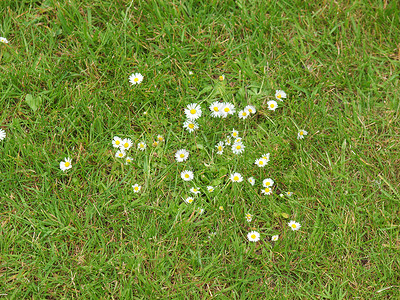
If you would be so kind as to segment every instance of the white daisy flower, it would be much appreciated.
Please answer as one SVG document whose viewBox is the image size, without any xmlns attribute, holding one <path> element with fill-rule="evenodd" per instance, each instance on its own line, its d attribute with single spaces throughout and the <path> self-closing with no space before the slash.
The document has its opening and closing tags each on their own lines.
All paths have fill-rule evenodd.
<svg viewBox="0 0 400 300">
<path fill-rule="evenodd" d="M 299 130 L 297 137 L 297 139 L 303 139 L 305 135 L 309 134 L 308 133 L 307 131 L 303 130 Z"/>
<path fill-rule="evenodd" d="M 271 100 L 267 102 L 268 109 L 274 111 L 278 106 L 276 101 L 272 100 Z"/>
<path fill-rule="evenodd" d="M 186 171 L 182 171 L 181 174 L 181 178 L 185 181 L 191 181 L 194 177 L 194 173 L 191 171 L 190 171 L 184 170 Z"/>
<path fill-rule="evenodd" d="M 192 197 L 186 197 L 188 198 L 184 199 L 185 202 L 189 204 L 193 203 L 194 202 L 194 198 Z"/>
<path fill-rule="evenodd" d="M 118 150 L 115 155 L 115 157 L 120 158 L 126 157 L 124 156 L 126 155 L 125 151 L 121 150 Z"/>
<path fill-rule="evenodd" d="M 203 208 L 199 208 L 199 214 L 203 214 L 205 211 Z"/>
<path fill-rule="evenodd" d="M 248 105 L 243 109 L 249 112 L 250 114 L 254 114 L 256 113 L 256 109 L 255 107 L 251 105 Z"/>
<path fill-rule="evenodd" d="M 260 157 L 265 160 L 266 160 L 267 164 L 270 160 L 270 153 L 265 153 L 267 154 L 264 154 Z"/>
<path fill-rule="evenodd" d="M 197 195 L 198 194 L 200 194 L 200 190 L 197 188 L 193 187 L 190 189 L 190 193 L 191 192 Z"/>
<path fill-rule="evenodd" d="M 153 147 L 157 147 L 159 143 L 158 141 L 154 141 L 152 144 Z"/>
<path fill-rule="evenodd" d="M 144 77 L 139 73 L 133 73 L 129 78 L 130 83 L 133 85 L 140 84 L 142 82 Z"/>
<path fill-rule="evenodd" d="M 217 78 L 221 81 L 225 80 L 225 75 L 221 75 Z"/>
<path fill-rule="evenodd" d="M 232 145 L 232 152 L 235 154 L 240 154 L 244 151 L 245 145 L 244 147 L 243 143 L 236 143 Z"/>
<path fill-rule="evenodd" d="M 222 115 L 220 115 L 224 118 L 225 118 L 229 115 L 230 115 L 234 114 L 236 110 L 235 109 L 234 105 L 233 104 L 228 102 L 224 102 L 223 104 L 222 111 Z"/>
<path fill-rule="evenodd" d="M 197 123 L 197 122 L 190 120 L 186 120 L 183 125 L 183 127 L 189 131 L 190 133 L 193 132 L 193 131 L 198 129 L 199 127 Z"/>
<path fill-rule="evenodd" d="M 175 157 L 178 162 L 182 162 L 187 160 L 189 155 L 189 152 L 185 149 L 181 149 L 176 152 Z"/>
<path fill-rule="evenodd" d="M 161 135 L 157 135 L 157 139 L 159 142 L 163 142 L 165 140 L 163 136 Z"/>
<path fill-rule="evenodd" d="M 113 147 L 116 148 L 120 148 L 122 144 L 122 139 L 117 136 L 114 136 L 112 142 Z"/>
<path fill-rule="evenodd" d="M 293 195 L 293 192 L 286 192 L 286 194 L 289 198 L 290 197 Z"/>
<path fill-rule="evenodd" d="M 141 187 L 141 186 L 137 184 L 133 184 L 135 185 L 132 185 L 133 190 L 136 194 L 137 193 L 140 191 Z"/>
<path fill-rule="evenodd" d="M 245 110 L 241 110 L 240 112 L 239 110 L 238 117 L 241 119 L 245 119 L 249 116 L 249 112 Z"/>
<path fill-rule="evenodd" d="M 292 220 L 288 223 L 288 226 L 294 231 L 296 231 L 300 229 L 301 227 L 300 223 L 296 222 Z"/>
<path fill-rule="evenodd" d="M 0 37 L 0 43 L 5 43 L 6 44 L 10 42 L 5 38 L 3 37 Z"/>
<path fill-rule="evenodd" d="M 278 100 L 283 101 L 282 99 L 287 97 L 286 93 L 282 90 L 276 90 L 275 97 Z"/>
<path fill-rule="evenodd" d="M 214 191 L 214 187 L 212 186 L 207 186 L 207 190 L 210 192 L 213 192 Z"/>
<path fill-rule="evenodd" d="M 239 137 L 235 139 L 234 142 L 234 143 L 238 144 L 236 143 L 241 143 L 242 142 L 242 138 Z"/>
<path fill-rule="evenodd" d="M 231 134 L 233 138 L 238 138 L 239 136 L 239 132 L 233 128 L 233 129 Z"/>
<path fill-rule="evenodd" d="M 222 115 L 223 103 L 221 103 L 217 101 L 214 101 L 209 107 L 209 108 L 211 112 L 211 116 L 215 118 L 216 117 L 221 117 Z"/>
<path fill-rule="evenodd" d="M 260 234 L 256 231 L 252 231 L 248 233 L 247 237 L 250 242 L 256 242 L 260 240 Z"/>
<path fill-rule="evenodd" d="M 0 141 L 4 140 L 6 137 L 6 131 L 2 129 L 0 129 Z"/>
<path fill-rule="evenodd" d="M 274 181 L 270 178 L 266 178 L 268 179 L 264 179 L 263 182 L 263 187 L 272 187 L 274 183 Z"/>
<path fill-rule="evenodd" d="M 126 165 L 130 164 L 133 160 L 134 159 L 130 157 L 126 157 L 125 165 Z"/>
<path fill-rule="evenodd" d="M 271 237 L 271 241 L 275 242 L 278 241 L 279 237 L 279 235 L 275 235 Z"/>
<path fill-rule="evenodd" d="M 61 161 L 60 164 L 60 168 L 63 172 L 67 170 L 72 168 L 72 158 L 71 160 L 68 156 L 68 158 L 64 158 L 64 161 Z"/>
<path fill-rule="evenodd" d="M 231 138 L 228 136 L 225 141 L 225 145 L 226 145 L 230 146 L 231 144 Z"/>
<path fill-rule="evenodd" d="M 124 151 L 129 150 L 132 146 L 133 144 L 131 139 L 127 138 L 128 139 L 123 139 L 121 143 L 120 149 Z"/>
<path fill-rule="evenodd" d="M 224 142 L 220 141 L 215 147 L 218 149 L 217 154 L 220 154 L 220 156 L 223 152 L 224 146 Z"/>
<path fill-rule="evenodd" d="M 185 116 L 186 114 L 187 119 L 192 120 L 194 120 L 200 117 L 202 113 L 201 107 L 196 103 L 194 103 L 187 105 L 187 106 L 184 111 L 185 111 Z"/>
<path fill-rule="evenodd" d="M 265 188 L 261 190 L 262 195 L 263 194 L 268 195 L 272 194 L 272 189 L 267 187 L 265 187 Z"/>
<path fill-rule="evenodd" d="M 219 210 L 224 211 L 224 210 L 223 206 L 219 206 Z"/>
<path fill-rule="evenodd" d="M 250 213 L 248 213 L 245 215 L 247 222 L 251 222 L 253 217 Z"/>
<path fill-rule="evenodd" d="M 242 182 L 243 180 L 243 178 L 241 174 L 239 173 L 234 173 L 232 174 L 231 174 L 230 178 L 232 182 Z"/>
<path fill-rule="evenodd" d="M 253 187 L 255 183 L 255 179 L 253 177 L 249 177 L 251 178 L 248 178 L 248 181 Z"/>
<path fill-rule="evenodd" d="M 267 165 L 267 161 L 265 159 L 261 158 L 260 159 L 256 159 L 255 164 L 259 167 L 265 167 Z"/>
<path fill-rule="evenodd" d="M 139 142 L 137 146 L 138 150 L 143 151 L 145 150 L 147 146 L 145 142 Z"/>
</svg>

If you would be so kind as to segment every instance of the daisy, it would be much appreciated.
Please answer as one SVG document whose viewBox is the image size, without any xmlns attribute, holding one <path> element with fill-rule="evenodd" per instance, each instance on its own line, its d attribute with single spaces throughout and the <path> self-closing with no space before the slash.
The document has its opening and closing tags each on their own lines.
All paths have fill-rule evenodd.
<svg viewBox="0 0 400 300">
<path fill-rule="evenodd" d="M 6 44 L 10 42 L 5 38 L 3 37 L 0 37 L 0 43 L 5 43 Z"/>
<path fill-rule="evenodd" d="M 6 134 L 5 130 L 1 129 L 0 130 L 0 141 L 4 140 L 6 138 Z"/>
<path fill-rule="evenodd" d="M 157 147 L 159 143 L 158 141 L 154 141 L 152 145 L 153 147 Z"/>
<path fill-rule="evenodd" d="M 194 198 L 193 197 L 189 197 L 183 200 L 185 201 L 185 202 L 189 204 L 191 204 L 194 200 Z"/>
<path fill-rule="evenodd" d="M 215 118 L 216 117 L 221 117 L 222 115 L 223 103 L 221 103 L 217 101 L 214 101 L 209 107 L 209 108 L 211 112 L 211 116 Z"/>
<path fill-rule="evenodd" d="M 194 187 L 193 186 L 190 190 L 190 192 L 191 192 L 197 195 L 198 194 L 200 193 L 199 189 Z"/>
<path fill-rule="evenodd" d="M 248 240 L 252 242 L 256 242 L 260 240 L 260 235 L 259 233 L 255 231 L 250 231 L 252 232 L 249 232 L 247 236 Z"/>
<path fill-rule="evenodd" d="M 240 112 L 239 110 L 238 117 L 241 119 L 245 119 L 249 116 L 249 112 L 245 110 L 241 110 Z"/>
<path fill-rule="evenodd" d="M 265 162 L 269 162 L 270 160 L 270 153 L 265 153 L 267 154 L 264 154 L 260 157 L 265 160 L 267 161 Z"/>
<path fill-rule="evenodd" d="M 125 165 L 127 165 L 132 162 L 133 159 L 130 157 L 126 157 L 126 160 Z"/>
<path fill-rule="evenodd" d="M 296 222 L 292 220 L 288 223 L 288 226 L 294 231 L 295 231 L 299 230 L 301 226 L 300 223 Z"/>
<path fill-rule="evenodd" d="M 187 106 L 184 111 L 185 111 L 185 116 L 186 114 L 187 119 L 194 120 L 200 117 L 202 113 L 201 108 L 197 103 L 193 103 L 188 105 Z"/>
<path fill-rule="evenodd" d="M 118 150 L 115 155 L 115 157 L 120 158 L 126 157 L 124 156 L 126 155 L 125 151 L 121 150 Z"/>
<path fill-rule="evenodd" d="M 293 192 L 286 192 L 286 194 L 289 198 L 290 197 L 293 195 Z"/>
<path fill-rule="evenodd" d="M 140 185 L 136 184 L 134 185 L 132 185 L 133 190 L 136 194 L 137 193 L 140 191 L 141 187 Z"/>
<path fill-rule="evenodd" d="M 232 182 L 242 182 L 243 180 L 243 178 L 241 174 L 239 173 L 234 173 L 232 174 L 231 174 L 230 178 Z"/>
<path fill-rule="evenodd" d="M 244 151 L 245 145 L 244 147 L 243 143 L 236 143 L 232 145 L 232 152 L 235 154 L 240 154 Z"/>
<path fill-rule="evenodd" d="M 233 128 L 232 133 L 231 132 L 232 137 L 237 138 L 239 137 L 239 132 Z"/>
<path fill-rule="evenodd" d="M 269 187 L 265 187 L 265 188 L 261 190 L 262 195 L 263 194 L 268 195 L 272 194 L 272 189 L 268 188 Z"/>
<path fill-rule="evenodd" d="M 275 242 L 278 241 L 279 237 L 279 235 L 275 235 L 271 237 L 271 241 Z"/>
<path fill-rule="evenodd" d="M 219 206 L 219 210 L 224 211 L 224 210 L 223 206 Z"/>
<path fill-rule="evenodd" d="M 229 137 L 227 137 L 225 141 L 225 145 L 229 145 L 230 147 L 231 143 L 231 138 Z"/>
<path fill-rule="evenodd" d="M 251 178 L 248 178 L 248 181 L 253 187 L 255 183 L 255 179 L 253 177 L 249 177 Z"/>
<path fill-rule="evenodd" d="M 199 209 L 199 214 L 202 214 L 206 211 L 202 208 Z"/>
<path fill-rule="evenodd" d="M 270 110 L 274 111 L 278 106 L 276 101 L 272 100 L 271 100 L 267 102 L 268 108 Z"/>
<path fill-rule="evenodd" d="M 234 142 L 234 143 L 238 144 L 236 143 L 241 143 L 242 142 L 242 138 L 239 137 L 235 139 Z"/>
<path fill-rule="evenodd" d="M 129 77 L 130 84 L 131 83 L 133 85 L 140 84 L 143 80 L 144 77 L 139 73 L 135 73 L 133 74 Z"/>
<path fill-rule="evenodd" d="M 213 192 L 214 191 L 214 187 L 212 186 L 207 186 L 207 190 L 210 192 Z"/>
<path fill-rule="evenodd" d="M 234 105 L 228 102 L 224 102 L 223 104 L 222 111 L 222 115 L 220 115 L 224 118 L 225 118 L 229 115 L 230 115 L 234 114 L 236 110 L 235 109 Z"/>
<path fill-rule="evenodd" d="M 190 120 L 186 120 L 183 125 L 183 127 L 189 131 L 190 133 L 194 131 L 195 130 L 197 130 L 199 126 L 198 125 L 195 121 Z"/>
<path fill-rule="evenodd" d="M 139 142 L 137 146 L 138 148 L 138 150 L 143 151 L 145 150 L 147 146 L 146 143 L 143 142 Z"/>
<path fill-rule="evenodd" d="M 224 142 L 220 141 L 215 147 L 218 149 L 217 154 L 220 154 L 220 156 L 223 152 L 224 146 Z"/>
<path fill-rule="evenodd" d="M 68 156 L 68 158 L 64 158 L 64 161 L 61 161 L 60 164 L 60 168 L 63 172 L 67 170 L 72 168 L 72 163 L 71 165 L 72 159 L 71 160 Z"/>
<path fill-rule="evenodd" d="M 117 136 L 114 136 L 113 141 L 112 139 L 112 144 L 114 148 L 118 148 L 121 147 L 122 143 L 122 139 Z"/>
<path fill-rule="evenodd" d="M 181 149 L 176 152 L 175 157 L 178 162 L 182 162 L 188 159 L 189 153 L 186 149 Z"/>
<path fill-rule="evenodd" d="M 124 150 L 128 150 L 132 147 L 133 143 L 132 145 L 132 140 L 128 138 L 123 140 L 122 140 L 121 144 L 120 149 L 126 151 Z"/>
<path fill-rule="evenodd" d="M 221 75 L 217 78 L 221 81 L 225 80 L 225 75 Z"/>
<path fill-rule="evenodd" d="M 266 178 L 268 179 L 264 179 L 263 182 L 263 187 L 272 187 L 274 183 L 274 181 L 270 178 Z"/>
<path fill-rule="evenodd" d="M 159 142 L 163 142 L 165 140 L 163 136 L 161 135 L 157 135 L 157 139 Z"/>
<path fill-rule="evenodd" d="M 249 213 L 248 213 L 245 215 L 247 222 L 251 222 L 252 221 L 252 217 L 254 217 Z"/>
<path fill-rule="evenodd" d="M 297 139 L 303 139 L 305 135 L 309 134 L 308 133 L 307 131 L 303 130 L 299 130 L 297 137 Z"/>
<path fill-rule="evenodd" d="M 184 170 L 186 171 L 182 171 L 181 174 L 181 178 L 185 181 L 191 181 L 194 177 L 194 173 L 191 171 L 190 171 Z"/>
<path fill-rule="evenodd" d="M 255 114 L 256 112 L 256 108 L 254 106 L 250 105 L 247 106 L 243 109 L 247 111 L 251 114 Z"/>
<path fill-rule="evenodd" d="M 277 100 L 283 101 L 282 98 L 286 98 L 287 97 L 286 93 L 282 90 L 276 90 L 275 96 Z"/>
<path fill-rule="evenodd" d="M 256 159 L 255 164 L 260 167 L 265 167 L 263 166 L 267 165 L 267 161 L 265 159 L 261 158 L 260 159 Z"/>
</svg>

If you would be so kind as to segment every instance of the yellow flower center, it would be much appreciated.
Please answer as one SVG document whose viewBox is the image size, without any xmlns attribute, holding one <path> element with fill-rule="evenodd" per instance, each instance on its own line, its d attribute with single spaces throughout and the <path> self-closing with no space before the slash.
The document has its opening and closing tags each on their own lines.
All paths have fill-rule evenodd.
<svg viewBox="0 0 400 300">
<path fill-rule="evenodd" d="M 244 112 L 243 111 L 242 116 L 246 116 L 247 114 L 248 113 Z"/>
<path fill-rule="evenodd" d="M 300 135 L 303 135 L 303 131 L 300 131 Z"/>
<path fill-rule="evenodd" d="M 234 178 L 234 181 L 238 181 L 239 179 L 239 177 L 238 176 L 234 176 L 233 180 Z"/>
<path fill-rule="evenodd" d="M 274 104 L 270 104 L 270 107 L 273 108 L 274 106 Z"/>
<path fill-rule="evenodd" d="M 163 137 L 158 137 L 159 142 L 160 141 L 163 141 Z"/>
<path fill-rule="evenodd" d="M 187 126 L 191 129 L 195 128 L 194 127 L 194 123 L 193 125 L 192 123 Z"/>
<path fill-rule="evenodd" d="M 140 147 L 143 148 L 145 146 L 142 144 L 140 144 Z"/>
<path fill-rule="evenodd" d="M 197 188 L 196 190 L 194 187 L 193 192 L 197 192 Z"/>
<path fill-rule="evenodd" d="M 191 203 L 193 202 L 193 199 L 189 199 L 188 202 Z"/>
<path fill-rule="evenodd" d="M 237 150 L 241 149 L 241 146 L 239 145 L 237 146 L 236 147 Z"/>
<path fill-rule="evenodd" d="M 190 112 L 191 114 L 195 114 L 196 112 L 196 110 L 195 109 L 191 109 Z"/>
<path fill-rule="evenodd" d="M 219 76 L 219 80 L 222 81 L 224 80 L 224 78 L 221 74 L 221 76 Z"/>
<path fill-rule="evenodd" d="M 221 210 L 223 210 L 223 207 L 221 206 L 218 208 Z"/>
<path fill-rule="evenodd" d="M 180 153 L 180 158 L 184 158 L 185 155 L 182 153 L 181 155 Z"/>
<path fill-rule="evenodd" d="M 263 161 L 259 161 L 259 165 L 263 165 L 265 163 Z"/>
<path fill-rule="evenodd" d="M 270 191 L 269 187 L 268 189 L 267 187 L 265 190 L 266 193 L 269 193 Z"/>
<path fill-rule="evenodd" d="M 119 139 L 118 141 L 117 139 L 115 142 L 116 145 L 119 145 L 120 143 Z"/>
<path fill-rule="evenodd" d="M 296 228 L 297 227 L 296 224 L 292 224 L 291 226 L 292 228 Z"/>
<path fill-rule="evenodd" d="M 218 112 L 219 110 L 220 109 L 216 106 L 215 108 L 214 106 L 214 111 Z"/>
<path fill-rule="evenodd" d="M 132 161 L 129 159 L 127 159 L 128 164 L 130 162 Z"/>
<path fill-rule="evenodd" d="M 218 146 L 218 150 L 221 151 L 222 151 L 222 146 Z"/>
<path fill-rule="evenodd" d="M 122 157 L 123 155 L 123 153 L 119 153 L 119 157 Z"/>
<path fill-rule="evenodd" d="M 224 110 L 225 112 L 229 112 L 231 110 L 227 107 L 225 107 Z"/>
<path fill-rule="evenodd" d="M 235 133 L 234 131 L 233 136 L 236 137 L 237 135 L 236 131 Z"/>
<path fill-rule="evenodd" d="M 252 239 L 256 239 L 256 235 L 254 234 L 252 234 L 251 237 Z"/>
<path fill-rule="evenodd" d="M 125 148 L 128 148 L 129 147 L 129 143 L 126 142 L 124 145 Z"/>
<path fill-rule="evenodd" d="M 266 182 L 266 184 L 264 185 L 269 186 L 270 184 L 270 182 Z"/>
<path fill-rule="evenodd" d="M 278 94 L 277 97 L 278 98 L 280 99 L 282 97 L 281 94 Z"/>
<path fill-rule="evenodd" d="M 138 191 L 139 188 L 137 186 L 133 188 L 135 189 L 133 190 Z"/>
<path fill-rule="evenodd" d="M 189 174 L 185 174 L 185 178 L 189 178 Z"/>
<path fill-rule="evenodd" d="M 137 82 L 140 80 L 138 78 L 134 78 L 134 81 Z"/>
<path fill-rule="evenodd" d="M 66 163 L 65 161 L 65 167 L 69 167 L 70 165 L 71 164 L 67 161 Z"/>
<path fill-rule="evenodd" d="M 252 109 L 248 109 L 248 110 L 251 114 L 253 112 Z"/>
</svg>

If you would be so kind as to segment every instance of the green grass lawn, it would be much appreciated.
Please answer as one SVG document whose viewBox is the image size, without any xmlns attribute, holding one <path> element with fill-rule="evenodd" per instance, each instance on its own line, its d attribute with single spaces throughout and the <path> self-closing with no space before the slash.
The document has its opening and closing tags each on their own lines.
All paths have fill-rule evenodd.
<svg viewBox="0 0 400 300">
<path fill-rule="evenodd" d="M 110 1 L 2 0 L 0 4 L 0 35 L 10 42 L 0 44 L 0 128 L 6 132 L 6 138 L 0 141 L 0 298 L 20 299 L 400 299 L 400 117 L 400 5 L 395 1 L 255 1 L 165 1 Z M 182 127 L 186 119 L 184 108 L 191 103 L 200 104 L 202 111 L 198 129 L 191 134 Z M 227 144 L 222 155 L 218 155 L 216 145 L 231 135 L 233 129 L 238 130 L 246 150 L 237 156 Z M 114 136 L 133 139 L 133 146 L 127 153 L 133 162 L 125 166 L 125 159 L 116 158 L 112 142 Z M 224 118 L 212 118 L 208 106 L 215 101 L 235 104 L 236 114 Z M 275 90 L 284 90 L 288 97 L 275 110 L 269 110 L 267 102 L 275 99 Z M 238 118 L 238 111 L 251 104 L 258 112 L 244 120 Z M 272 195 L 262 195 L 262 181 L 268 177 L 274 180 Z M 255 165 L 255 159 L 270 152 L 269 164 L 262 168 Z M 176 162 L 175 152 L 183 148 L 190 152 L 185 162 Z M 180 178 L 183 170 L 193 170 L 195 179 L 187 183 Z M 133 72 L 145 76 L 140 84 L 132 85 L 128 79 Z M 185 202 L 193 186 L 201 190 L 190 205 Z M 67 157 L 72 158 L 72 168 L 63 172 L 59 164 Z M 260 232 L 260 240 L 252 243 L 247 237 L 250 231 Z M 239 172 L 245 180 L 237 183 L 229 179 L 233 172 Z M 287 225 L 291 219 L 301 224 L 300 230 L 294 231 Z M 296 139 L 300 129 L 309 132 L 303 139 Z M 136 149 L 139 142 L 148 144 L 144 152 Z M 142 186 L 138 194 L 132 189 L 134 183 Z M 158 134 L 166 139 L 154 146 Z M 254 187 L 246 180 L 252 176 L 256 181 Z M 278 242 L 271 241 L 272 235 L 279 235 Z M 212 193 L 206 190 L 211 184 L 215 189 Z M 248 213 L 253 216 L 250 222 L 245 219 Z"/>
</svg>

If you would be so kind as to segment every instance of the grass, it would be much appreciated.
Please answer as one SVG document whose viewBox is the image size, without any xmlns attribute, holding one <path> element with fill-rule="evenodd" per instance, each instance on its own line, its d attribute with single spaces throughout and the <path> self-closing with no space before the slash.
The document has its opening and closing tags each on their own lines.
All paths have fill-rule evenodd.
<svg viewBox="0 0 400 300">
<path fill-rule="evenodd" d="M 1 16 L 0 34 L 11 42 L 0 46 L 0 127 L 7 132 L 7 138 L 0 142 L 0 295 L 10 299 L 67 299 L 71 298 L 136 299 L 398 299 L 400 292 L 399 251 L 400 216 L 399 205 L 400 159 L 399 16 L 400 8 L 396 2 L 363 1 L 131 1 L 4 1 L 0 3 Z M 237 109 L 251 103 L 258 109 L 257 114 L 244 122 L 235 117 L 212 121 L 206 108 L 213 100 L 233 101 Z M 127 167 L 115 159 L 111 141 L 114 135 L 147 141 L 148 148 L 145 152 L 131 151 L 135 163 Z M 244 155 L 234 156 L 227 147 L 223 156 L 215 156 L 215 145 L 229 134 L 232 128 L 238 129 L 246 147 Z M 184 107 L 192 102 L 201 103 L 203 110 L 199 131 L 191 135 L 182 129 Z M 289 97 L 273 112 L 268 110 L 266 104 L 278 89 L 284 89 Z M 233 186 L 227 178 L 234 170 L 257 179 L 254 188 L 246 182 Z M 273 196 L 260 196 L 260 180 L 272 177 L 276 184 Z M 191 207 L 182 201 L 193 185 L 200 187 L 204 193 Z M 190 159 L 184 165 L 174 162 L 174 153 L 182 147 L 190 150 Z M 254 166 L 253 161 L 265 152 L 271 152 L 271 162 L 263 170 Z M 194 184 L 184 183 L 179 175 L 184 168 L 195 170 Z M 128 76 L 139 71 L 146 79 L 138 86 L 130 86 Z M 73 159 L 73 168 L 65 173 L 60 171 L 59 162 L 68 156 Z M 245 236 L 253 229 L 261 232 L 261 241 L 250 244 Z M 302 223 L 300 231 L 292 232 L 286 224 L 292 219 Z M 167 139 L 157 147 L 150 146 L 159 133 Z M 310 132 L 303 141 L 295 139 L 299 128 Z M 135 183 L 143 185 L 142 193 L 134 194 L 130 186 Z M 210 183 L 217 186 L 213 196 L 203 191 Z M 278 197 L 284 191 L 294 191 L 293 197 Z M 249 224 L 244 217 L 248 211 L 255 216 Z M 280 234 L 279 242 L 271 243 L 270 236 Z M 194 210 L 201 206 L 207 211 L 202 216 Z M 227 77 L 222 83 L 217 79 L 222 73 Z"/>
</svg>

